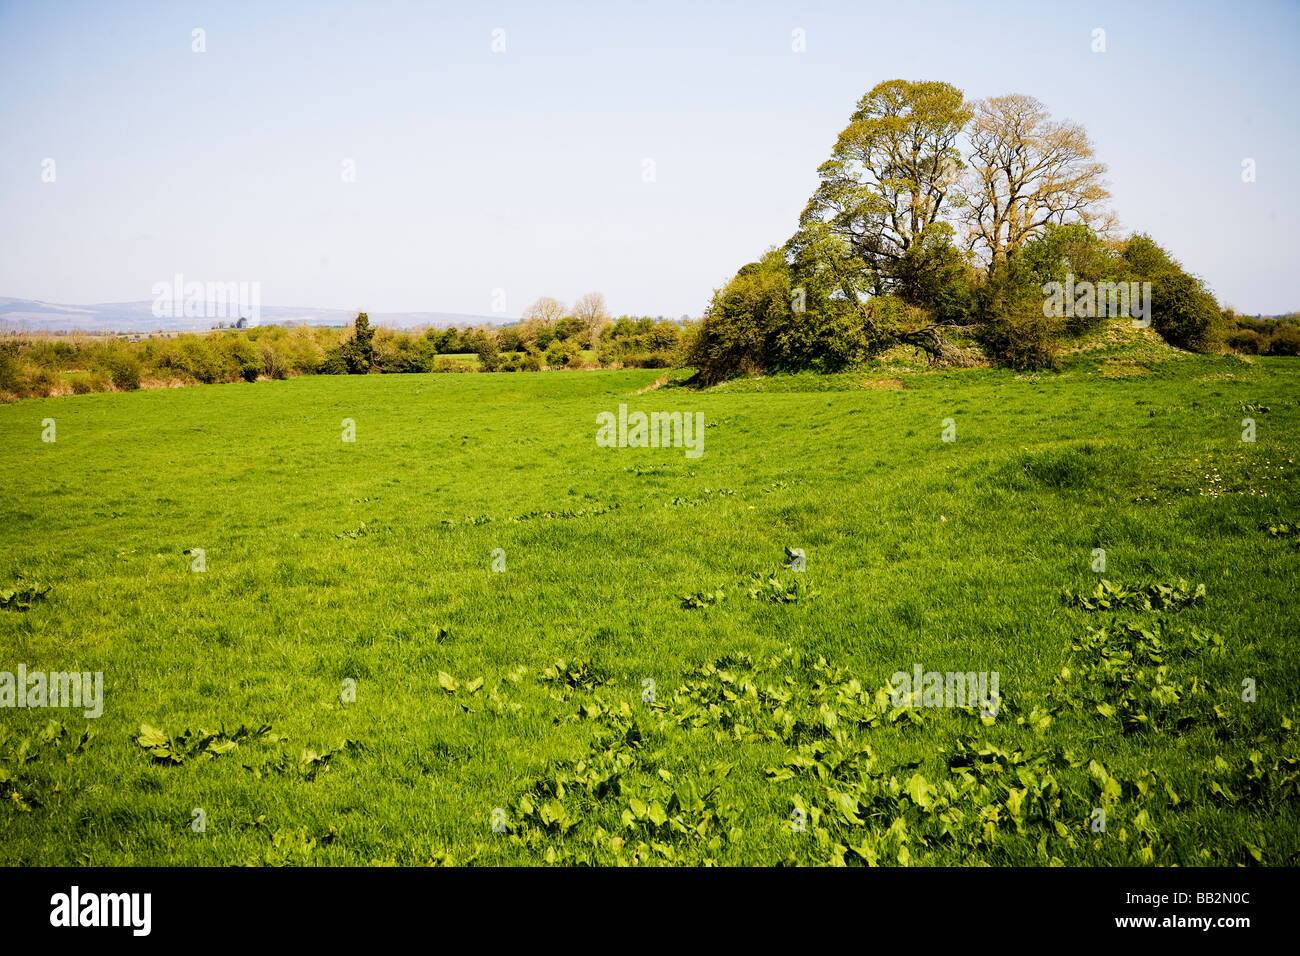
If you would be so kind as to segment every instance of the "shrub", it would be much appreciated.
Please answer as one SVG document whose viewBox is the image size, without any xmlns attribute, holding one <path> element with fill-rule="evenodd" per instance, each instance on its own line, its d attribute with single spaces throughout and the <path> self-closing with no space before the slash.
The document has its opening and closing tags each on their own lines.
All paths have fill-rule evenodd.
<svg viewBox="0 0 1300 956">
<path fill-rule="evenodd" d="M 60 379 L 57 373 L 50 369 L 42 366 L 28 366 L 21 382 L 21 392 L 30 397 L 48 397 L 56 394 L 60 383 Z"/>
<path fill-rule="evenodd" d="M 432 372 L 469 372 L 474 370 L 473 367 L 464 362 L 445 356 L 440 356 L 435 360 Z"/>
<path fill-rule="evenodd" d="M 1139 234 L 1131 237 L 1124 246 L 1123 256 L 1131 281 L 1151 281 L 1151 326 L 1169 343 L 1184 349 L 1199 351 L 1209 351 L 1222 336 L 1222 314 L 1214 298 L 1199 279 L 1186 272 L 1166 251 L 1147 236 Z"/>
<path fill-rule="evenodd" d="M 370 325 L 367 313 L 360 312 L 354 322 L 353 336 L 340 346 L 340 355 L 349 374 L 365 374 L 369 372 L 374 359 L 373 339 L 375 331 Z"/>
<path fill-rule="evenodd" d="M 315 370 L 320 374 L 338 375 L 349 374 L 350 368 L 344 356 L 342 347 L 335 347 L 326 354 Z"/>
<path fill-rule="evenodd" d="M 1268 339 L 1253 330 L 1239 327 L 1228 334 L 1226 340 L 1228 347 L 1235 351 L 1248 354 L 1259 354 L 1262 348 L 1267 349 Z"/>
<path fill-rule="evenodd" d="M 1293 325 L 1286 325 L 1278 329 L 1272 337 L 1268 344 L 1268 354 L 1276 356 L 1295 356 L 1300 355 L 1300 329 Z"/>
<path fill-rule="evenodd" d="M 991 358 L 1010 367 L 1023 370 L 1053 368 L 1057 367 L 1058 351 L 1059 321 L 1042 315 L 1042 309 L 1022 303 L 987 315 L 976 336 L 980 344 Z"/>
<path fill-rule="evenodd" d="M 261 365 L 267 376 L 273 379 L 280 380 L 287 377 L 287 364 L 276 345 L 271 342 L 263 342 L 260 347 L 260 357 Z"/>
<path fill-rule="evenodd" d="M 313 374 L 318 372 L 326 357 L 325 350 L 317 339 L 315 330 L 305 326 L 293 328 L 286 339 L 286 360 L 290 370 L 303 374 Z"/>
<path fill-rule="evenodd" d="M 17 394 L 20 386 L 20 375 L 21 367 L 14 354 L 18 344 L 14 342 L 13 349 L 9 347 L 11 343 L 0 344 L 0 392 L 5 392 Z"/>
<path fill-rule="evenodd" d="M 1196 278 L 1180 271 L 1167 274 L 1152 283 L 1152 326 L 1168 343 L 1193 351 L 1206 351 L 1212 347 L 1218 330 L 1221 314 L 1213 298 Z"/>
<path fill-rule="evenodd" d="M 189 376 L 201 383 L 212 383 L 224 381 L 229 377 L 224 361 L 206 337 L 187 334 L 168 341 L 161 350 L 158 359 L 158 365 Z"/>
<path fill-rule="evenodd" d="M 501 353 L 495 336 L 482 330 L 476 330 L 469 342 L 474 352 L 478 357 L 484 371 L 491 372 L 499 370 L 503 361 Z"/>
<path fill-rule="evenodd" d="M 547 367 L 557 367 L 577 364 L 580 358 L 581 349 L 579 343 L 572 339 L 561 340 L 557 339 L 548 347 L 545 356 Z"/>
<path fill-rule="evenodd" d="M 261 373 L 261 369 L 260 365 L 254 362 L 246 362 L 240 366 L 240 375 L 244 381 L 250 383 L 255 382 Z"/>
<path fill-rule="evenodd" d="M 790 270 L 781 251 L 771 249 L 760 261 L 744 265 L 726 286 L 716 291 L 706 311 L 686 363 L 696 368 L 703 383 L 710 384 L 744 373 L 761 371 L 774 364 L 776 336 L 792 321 L 791 295 L 792 283 Z"/>
<path fill-rule="evenodd" d="M 102 360 L 102 366 L 103 370 L 116 388 L 124 391 L 135 390 L 139 388 L 142 369 L 140 361 L 133 355 L 124 349 L 112 349 L 105 354 Z"/>
</svg>

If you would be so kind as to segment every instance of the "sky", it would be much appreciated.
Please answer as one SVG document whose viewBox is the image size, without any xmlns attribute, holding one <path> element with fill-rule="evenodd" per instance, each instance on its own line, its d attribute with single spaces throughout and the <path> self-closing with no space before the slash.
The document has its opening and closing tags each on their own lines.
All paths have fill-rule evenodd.
<svg viewBox="0 0 1300 956">
<path fill-rule="evenodd" d="M 1108 171 L 1112 204 L 1125 231 L 1146 231 L 1239 312 L 1268 314 L 1300 310 L 1294 226 L 1299 219 L 1300 3 L 1089 3 L 667 2 L 85 3 L 0 1 L 0 295 L 79 304 L 150 299 L 159 281 L 259 282 L 262 305 L 516 315 L 542 294 L 570 303 L 585 292 L 602 291 L 613 314 L 696 316 L 735 270 L 791 236 L 823 163 L 860 97 L 879 81 L 896 78 L 950 81 L 972 98 L 1016 92 L 1038 97 L 1056 118 L 1083 123 Z M 1242 182 L 1245 159 L 1254 160 L 1255 182 Z M 1105 52 L 1093 52 L 1096 29 L 1105 30 Z"/>
</svg>

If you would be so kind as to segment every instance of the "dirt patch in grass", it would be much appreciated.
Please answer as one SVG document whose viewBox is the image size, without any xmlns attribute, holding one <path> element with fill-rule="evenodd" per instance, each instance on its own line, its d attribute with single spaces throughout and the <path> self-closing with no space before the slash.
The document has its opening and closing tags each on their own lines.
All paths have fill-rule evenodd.
<svg viewBox="0 0 1300 956">
<path fill-rule="evenodd" d="M 862 388 L 877 390 L 905 390 L 906 386 L 901 379 L 893 378 L 887 379 L 870 379 L 864 380 L 861 384 Z"/>
<path fill-rule="evenodd" d="M 1121 378 L 1132 377 L 1150 374 L 1150 369 L 1143 365 L 1127 359 L 1107 359 L 1101 364 L 1100 369 L 1102 376 L 1109 378 Z"/>
</svg>

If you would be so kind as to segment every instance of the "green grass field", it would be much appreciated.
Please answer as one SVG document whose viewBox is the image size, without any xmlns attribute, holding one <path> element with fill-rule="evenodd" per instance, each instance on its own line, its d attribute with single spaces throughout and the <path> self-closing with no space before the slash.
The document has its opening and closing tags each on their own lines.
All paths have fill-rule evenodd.
<svg viewBox="0 0 1300 956">
<path fill-rule="evenodd" d="M 0 609 L 0 670 L 103 672 L 103 717 L 55 709 L 0 709 L 0 863 L 53 865 L 475 863 L 1294 864 L 1299 860 L 1296 619 L 1300 363 L 1166 354 L 1157 361 L 1118 345 L 1037 377 L 987 369 L 929 373 L 902 365 L 849 374 L 746 379 L 701 392 L 673 382 L 646 392 L 660 371 L 325 377 L 24 401 L 0 408 L 0 590 L 51 585 L 44 601 Z M 925 670 L 999 673 L 1001 702 L 992 720 L 972 709 L 898 706 L 879 690 L 919 663 Z M 596 414 L 618 408 L 704 413 L 704 450 L 596 447 Z M 1189 582 L 1188 593 L 1155 591 L 1155 609 L 1088 610 L 1064 598 L 1067 589 L 1091 595 L 1105 577 L 1113 604 L 1143 604 L 1138 587 Z M 787 569 L 786 547 L 805 550 L 806 572 Z M 1242 442 L 1243 417 L 1257 421 L 1256 441 Z M 55 419 L 57 441 L 42 442 L 44 419 Z"/>
</svg>

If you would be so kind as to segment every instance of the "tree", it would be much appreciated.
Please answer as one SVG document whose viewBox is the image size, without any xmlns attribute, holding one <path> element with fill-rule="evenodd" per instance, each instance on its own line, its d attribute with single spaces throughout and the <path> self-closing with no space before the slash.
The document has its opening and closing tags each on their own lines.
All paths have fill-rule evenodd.
<svg viewBox="0 0 1300 956">
<path fill-rule="evenodd" d="M 972 270 L 965 255 L 954 245 L 952 227 L 940 221 L 927 229 L 917 241 L 913 242 L 891 270 L 896 294 L 906 304 L 927 310 L 938 324 L 953 324 L 966 319 L 972 308 Z"/>
<path fill-rule="evenodd" d="M 1093 147 L 1083 127 L 1077 123 L 1052 121 L 1045 106 L 1033 97 L 1015 94 L 980 100 L 974 104 L 970 132 L 969 172 L 965 185 L 962 218 L 966 228 L 969 249 L 980 252 L 991 272 L 1002 266 L 1016 249 L 1051 224 L 1081 223 L 1099 225 L 1104 221 L 1101 205 L 1110 196 L 1103 183 L 1106 166 L 1093 160 Z"/>
<path fill-rule="evenodd" d="M 584 342 L 594 349 L 598 347 L 601 328 L 611 320 L 603 295 L 598 292 L 592 292 L 581 297 L 574 305 L 572 315 L 578 322 Z"/>
<path fill-rule="evenodd" d="M 800 218 L 801 229 L 811 233 L 809 245 L 820 253 L 846 260 L 835 269 L 838 278 L 874 295 L 889 292 L 893 283 L 892 268 L 944 215 L 963 165 L 955 144 L 970 115 L 961 91 L 947 83 L 895 80 L 879 83 L 860 100 L 848 126 L 841 132 L 830 158 L 819 169 L 820 184 Z"/>
<path fill-rule="evenodd" d="M 543 296 L 531 304 L 524 312 L 521 318 L 525 321 L 535 321 L 545 325 L 552 325 L 565 315 L 565 308 L 563 304 L 554 298 Z"/>
<path fill-rule="evenodd" d="M 524 342 L 520 326 L 510 325 L 500 329 L 497 334 L 498 343 L 501 350 L 511 352 L 524 350 Z"/>
<path fill-rule="evenodd" d="M 373 343 L 374 331 L 370 325 L 367 313 L 361 311 L 355 320 L 353 336 L 341 346 L 342 358 L 349 374 L 363 374 L 368 373 L 373 362 Z"/>
<path fill-rule="evenodd" d="M 565 306 L 554 298 L 543 296 L 530 305 L 523 313 L 519 329 L 521 341 L 524 347 L 530 348 L 535 347 L 544 350 L 553 338 L 555 325 L 565 315 Z"/>
<path fill-rule="evenodd" d="M 469 343 L 473 351 L 479 359 L 483 370 L 489 372 L 497 371 L 502 363 L 502 359 L 496 336 L 490 330 L 475 329 L 469 337 Z"/>
</svg>

